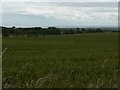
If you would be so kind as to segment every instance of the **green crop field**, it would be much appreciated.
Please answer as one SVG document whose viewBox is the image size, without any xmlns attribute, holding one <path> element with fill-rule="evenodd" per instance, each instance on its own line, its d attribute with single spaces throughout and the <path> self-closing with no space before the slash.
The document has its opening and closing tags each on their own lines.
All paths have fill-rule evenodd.
<svg viewBox="0 0 120 90">
<path fill-rule="evenodd" d="M 106 33 L 84 33 L 77 35 L 49 35 L 45 37 L 42 36 L 38 37 L 29 37 L 31 38 L 23 37 L 3 37 L 3 47 L 2 45 L 3 53 L 2 61 L 3 71 L 3 77 L 2 79 L 3 87 L 7 87 L 7 88 L 11 87 L 20 88 L 18 87 L 35 88 L 88 88 L 98 88 L 102 87 L 107 88 L 117 88 L 118 86 L 118 34 L 116 33 L 108 32 L 110 33 L 104 32 Z"/>
</svg>

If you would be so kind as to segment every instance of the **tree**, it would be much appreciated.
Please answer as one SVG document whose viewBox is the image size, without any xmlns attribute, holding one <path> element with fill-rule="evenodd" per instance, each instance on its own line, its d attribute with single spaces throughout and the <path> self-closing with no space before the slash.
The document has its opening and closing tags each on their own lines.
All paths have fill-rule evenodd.
<svg viewBox="0 0 120 90">
<path fill-rule="evenodd" d="M 82 27 L 82 31 L 85 31 L 84 27 L 83 29 Z"/>
<path fill-rule="evenodd" d="M 100 29 L 102 28 L 97 28 L 96 31 L 99 32 L 104 32 Z"/>
<path fill-rule="evenodd" d="M 55 27 L 48 27 L 48 29 L 47 33 L 51 35 L 59 35 L 61 33 L 59 29 Z"/>
<path fill-rule="evenodd" d="M 83 32 L 79 29 L 81 28 L 76 28 L 76 33 L 79 34 L 77 33 L 81 33 Z"/>
<path fill-rule="evenodd" d="M 12 29 L 15 29 L 15 26 L 12 26 Z"/>
</svg>

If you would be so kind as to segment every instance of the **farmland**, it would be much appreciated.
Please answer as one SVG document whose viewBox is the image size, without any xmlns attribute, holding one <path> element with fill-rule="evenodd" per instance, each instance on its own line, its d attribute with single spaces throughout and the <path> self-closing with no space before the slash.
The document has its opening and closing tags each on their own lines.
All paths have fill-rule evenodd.
<svg viewBox="0 0 120 90">
<path fill-rule="evenodd" d="M 2 79 L 3 87 L 14 87 L 18 88 L 21 87 L 34 88 L 32 87 L 39 88 L 76 88 L 74 87 L 81 88 L 100 88 L 98 87 L 110 88 L 110 87 L 114 88 L 118 87 L 118 40 L 117 33 L 113 32 L 107 33 L 109 32 L 105 32 L 101 33 L 86 33 L 70 35 L 48 35 L 44 38 L 42 35 L 38 37 L 3 37 L 3 45 L 2 49 L 5 50 L 2 61 L 3 67 L 3 77 Z"/>
</svg>

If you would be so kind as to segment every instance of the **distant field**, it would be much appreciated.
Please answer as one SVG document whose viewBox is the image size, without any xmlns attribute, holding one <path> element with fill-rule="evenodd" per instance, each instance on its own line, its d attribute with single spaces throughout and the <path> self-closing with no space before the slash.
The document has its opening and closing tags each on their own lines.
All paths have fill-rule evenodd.
<svg viewBox="0 0 120 90">
<path fill-rule="evenodd" d="M 25 37 L 13 37 L 9 38 L 7 37 L 3 37 L 3 51 L 5 50 L 4 54 L 3 55 L 3 76 L 2 80 L 3 84 L 3 87 L 26 87 L 45 88 L 52 88 L 56 87 L 61 88 L 69 88 L 76 87 L 83 88 L 92 87 L 96 88 L 103 87 L 105 88 L 110 87 L 114 87 L 112 88 L 118 87 L 118 40 L 117 33 L 82 33 L 84 34 L 74 35 L 57 35 L 42 37 L 44 36 L 37 37 L 33 37 L 29 38 Z"/>
</svg>

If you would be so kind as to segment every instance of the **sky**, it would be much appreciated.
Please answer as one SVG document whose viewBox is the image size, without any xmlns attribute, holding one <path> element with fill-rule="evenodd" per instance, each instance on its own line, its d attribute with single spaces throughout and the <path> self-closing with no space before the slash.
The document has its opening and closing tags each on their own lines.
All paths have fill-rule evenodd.
<svg viewBox="0 0 120 90">
<path fill-rule="evenodd" d="M 43 0 L 40 1 L 36 0 L 26 0 L 26 2 L 22 0 L 18 0 L 17 2 L 12 0 L 2 0 L 2 5 L 0 5 L 0 9 L 1 25 L 6 26 L 13 27 L 11 26 L 22 27 L 47 27 L 51 26 L 62 27 L 101 27 L 117 27 L 118 25 L 118 0 L 77 0 L 63 0 L 59 1 L 51 0 L 44 0 L 44 3 Z"/>
</svg>

